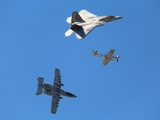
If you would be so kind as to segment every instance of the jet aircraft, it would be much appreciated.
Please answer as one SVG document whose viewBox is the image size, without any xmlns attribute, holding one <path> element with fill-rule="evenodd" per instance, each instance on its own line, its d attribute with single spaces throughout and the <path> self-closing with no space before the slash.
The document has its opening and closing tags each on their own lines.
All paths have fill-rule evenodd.
<svg viewBox="0 0 160 120">
<path fill-rule="evenodd" d="M 65 33 L 65 35 L 66 37 L 71 35 L 74 31 L 76 35 L 76 36 L 78 39 L 82 39 L 86 37 L 95 27 L 104 25 L 107 22 L 113 21 L 122 18 L 122 16 L 111 16 L 113 15 L 107 16 L 98 16 L 91 13 L 86 10 L 81 10 L 79 13 L 76 11 L 72 13 L 72 17 L 68 17 L 66 21 L 67 23 L 71 24 L 70 28 Z"/>
<path fill-rule="evenodd" d="M 42 94 L 42 89 L 44 89 L 43 93 L 47 95 L 52 96 L 51 109 L 51 113 L 56 114 L 57 109 L 59 102 L 60 99 L 62 99 L 61 95 L 72 98 L 76 98 L 77 96 L 69 92 L 67 92 L 61 89 L 61 86 L 65 86 L 61 83 L 61 79 L 60 70 L 56 68 L 55 70 L 54 81 L 53 85 L 46 83 L 43 84 L 43 82 L 44 78 L 40 77 L 37 78 L 38 82 L 36 95 L 38 95 Z"/>
<path fill-rule="evenodd" d="M 99 54 L 97 50 L 93 50 L 92 55 L 94 56 L 98 56 L 103 59 L 103 65 L 107 65 L 108 64 L 110 60 L 116 60 L 118 62 L 120 56 L 118 54 L 117 57 L 113 56 L 114 52 L 114 49 L 111 49 L 106 55 L 104 54 Z"/>
</svg>

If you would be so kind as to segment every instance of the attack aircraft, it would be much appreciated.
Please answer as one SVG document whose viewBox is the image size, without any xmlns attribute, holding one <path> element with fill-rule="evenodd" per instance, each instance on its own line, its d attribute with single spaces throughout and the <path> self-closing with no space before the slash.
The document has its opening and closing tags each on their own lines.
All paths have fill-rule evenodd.
<svg viewBox="0 0 160 120">
<path fill-rule="evenodd" d="M 60 70 L 56 68 L 55 70 L 54 81 L 53 85 L 46 83 L 43 84 L 43 82 L 44 78 L 40 77 L 37 78 L 38 82 L 36 95 L 38 95 L 42 94 L 42 89 L 44 90 L 43 93 L 47 95 L 52 96 L 51 109 L 51 113 L 56 114 L 57 109 L 59 102 L 60 99 L 62 99 L 61 95 L 72 98 L 76 98 L 77 96 L 69 92 L 67 92 L 61 89 L 61 86 L 65 86 L 61 83 L 61 79 Z"/>
<path fill-rule="evenodd" d="M 99 54 L 97 50 L 93 50 L 92 55 L 94 56 L 98 56 L 103 59 L 103 65 L 107 65 L 108 64 L 110 60 L 116 60 L 118 62 L 120 56 L 118 54 L 117 57 L 113 56 L 114 52 L 114 49 L 112 49 L 106 54 Z"/>
<path fill-rule="evenodd" d="M 95 27 L 105 25 L 107 21 L 108 22 L 120 19 L 123 17 L 121 16 L 111 16 L 113 15 L 107 16 L 98 16 L 91 13 L 86 10 L 82 10 L 78 13 L 77 11 L 73 12 L 72 13 L 72 17 L 68 17 L 66 21 L 67 23 L 71 24 L 70 28 L 65 33 L 65 35 L 66 37 L 71 35 L 74 31 L 76 35 L 76 36 L 78 39 L 82 39 L 86 37 Z"/>
</svg>

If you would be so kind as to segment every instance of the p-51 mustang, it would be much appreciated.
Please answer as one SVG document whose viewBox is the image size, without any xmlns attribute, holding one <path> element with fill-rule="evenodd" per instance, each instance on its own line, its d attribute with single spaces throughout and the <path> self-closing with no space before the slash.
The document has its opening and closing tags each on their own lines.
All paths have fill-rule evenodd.
<svg viewBox="0 0 160 120">
<path fill-rule="evenodd" d="M 103 65 L 107 65 L 110 60 L 116 60 L 118 62 L 120 56 L 118 54 L 117 57 L 113 56 L 114 52 L 114 49 L 112 49 L 106 54 L 99 54 L 97 50 L 93 50 L 92 55 L 94 56 L 98 56 L 103 59 Z"/>
<path fill-rule="evenodd" d="M 66 37 L 71 35 L 74 31 L 76 35 L 76 36 L 78 39 L 82 39 L 86 37 L 95 27 L 105 25 L 107 21 L 108 22 L 120 19 L 121 18 L 123 17 L 121 16 L 98 16 L 91 13 L 86 10 L 82 10 L 78 13 L 77 11 L 73 12 L 72 13 L 72 17 L 68 17 L 66 21 L 67 23 L 71 24 L 70 28 L 65 33 L 65 35 Z"/>
<path fill-rule="evenodd" d="M 44 78 L 40 77 L 38 77 L 38 83 L 36 95 L 38 95 L 42 94 L 42 89 L 44 89 L 43 93 L 47 95 L 52 96 L 51 111 L 51 113 L 56 114 L 57 109 L 58 105 L 60 99 L 62 99 L 61 95 L 66 96 L 72 98 L 76 98 L 77 96 L 69 92 L 67 92 L 61 89 L 61 86 L 64 86 L 61 82 L 60 70 L 56 68 L 55 70 L 54 81 L 53 85 L 46 83 L 43 84 L 43 82 Z"/>
</svg>

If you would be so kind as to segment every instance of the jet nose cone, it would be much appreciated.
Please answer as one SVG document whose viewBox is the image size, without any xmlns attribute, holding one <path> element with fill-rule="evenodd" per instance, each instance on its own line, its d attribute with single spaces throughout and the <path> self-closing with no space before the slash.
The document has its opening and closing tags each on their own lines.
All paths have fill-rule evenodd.
<svg viewBox="0 0 160 120">
<path fill-rule="evenodd" d="M 120 19 L 124 17 L 121 16 L 115 16 L 116 19 Z"/>
<path fill-rule="evenodd" d="M 75 96 L 74 94 L 74 98 L 77 98 L 76 94 Z"/>
<path fill-rule="evenodd" d="M 71 98 L 76 98 L 77 96 L 69 92 L 65 92 L 66 96 L 67 96 Z"/>
<path fill-rule="evenodd" d="M 77 96 L 73 94 L 72 97 L 73 98 L 77 98 Z"/>
</svg>

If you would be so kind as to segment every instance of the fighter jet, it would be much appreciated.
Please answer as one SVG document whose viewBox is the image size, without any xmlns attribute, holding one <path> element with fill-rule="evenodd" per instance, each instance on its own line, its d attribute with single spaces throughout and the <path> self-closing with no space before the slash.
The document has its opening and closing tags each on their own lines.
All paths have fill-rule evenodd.
<svg viewBox="0 0 160 120">
<path fill-rule="evenodd" d="M 55 70 L 54 81 L 53 85 L 46 83 L 43 84 L 43 82 L 44 78 L 40 77 L 37 78 L 38 82 L 36 95 L 38 95 L 42 94 L 42 89 L 44 89 L 43 93 L 47 95 L 52 96 L 51 109 L 51 113 L 56 114 L 57 109 L 59 102 L 60 99 L 62 99 L 61 95 L 72 98 L 76 98 L 77 96 L 69 92 L 67 92 L 61 89 L 61 86 L 64 86 L 61 82 L 60 70 L 56 68 Z"/>
<path fill-rule="evenodd" d="M 71 35 L 74 31 L 76 35 L 76 36 L 78 39 L 82 39 L 86 37 L 95 27 L 102 26 L 107 22 L 108 22 L 120 19 L 123 17 L 121 16 L 111 16 L 113 15 L 107 16 L 98 16 L 91 13 L 86 10 L 81 10 L 79 13 L 76 11 L 72 13 L 72 17 L 68 17 L 66 21 L 67 23 L 71 24 L 70 28 L 65 33 L 65 35 L 66 37 Z"/>
<path fill-rule="evenodd" d="M 104 54 L 99 54 L 97 50 L 93 50 L 92 55 L 94 56 L 98 56 L 103 59 L 103 65 L 107 65 L 108 64 L 110 60 L 116 60 L 118 62 L 120 56 L 118 54 L 117 57 L 113 56 L 114 52 L 114 49 L 111 49 L 106 55 Z"/>
</svg>

